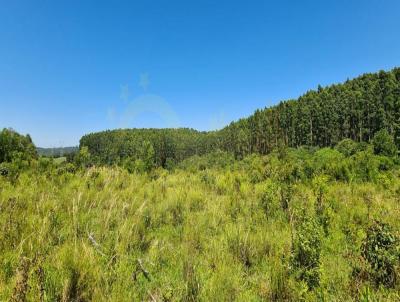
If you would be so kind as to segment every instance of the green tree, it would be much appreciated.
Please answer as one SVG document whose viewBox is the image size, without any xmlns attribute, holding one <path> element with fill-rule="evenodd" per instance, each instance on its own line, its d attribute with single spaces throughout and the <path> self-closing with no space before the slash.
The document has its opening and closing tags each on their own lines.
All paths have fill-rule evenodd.
<svg viewBox="0 0 400 302">
<path fill-rule="evenodd" d="M 82 167 L 86 167 L 90 166 L 91 162 L 91 155 L 87 146 L 83 146 L 79 151 L 77 154 L 75 159 L 77 164 L 78 165 Z"/>
<path fill-rule="evenodd" d="M 397 148 L 394 142 L 394 138 L 389 133 L 386 129 L 382 129 L 376 133 L 373 139 L 373 143 L 374 151 L 375 154 L 389 156 L 395 156 L 397 152 Z"/>
<path fill-rule="evenodd" d="M 355 154 L 358 150 L 358 143 L 356 142 L 351 139 L 345 139 L 341 141 L 335 146 L 336 147 L 334 148 L 347 157 L 348 157 Z"/>
<path fill-rule="evenodd" d="M 138 169 L 141 170 L 149 172 L 154 166 L 155 164 L 155 153 L 153 145 L 148 141 L 144 141 L 140 149 L 139 156 L 136 163 Z"/>
<path fill-rule="evenodd" d="M 29 135 L 25 136 L 21 135 L 12 129 L 3 129 L 0 133 L 0 162 L 11 162 L 15 159 L 21 160 L 30 161 L 37 158 L 36 148 L 33 143 L 31 138 Z"/>
</svg>

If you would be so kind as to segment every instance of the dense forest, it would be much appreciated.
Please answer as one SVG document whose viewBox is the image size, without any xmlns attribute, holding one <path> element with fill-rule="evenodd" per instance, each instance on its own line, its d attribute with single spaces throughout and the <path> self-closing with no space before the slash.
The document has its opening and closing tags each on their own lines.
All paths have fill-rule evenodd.
<svg viewBox="0 0 400 302">
<path fill-rule="evenodd" d="M 257 111 L 251 116 L 232 123 L 228 126 L 218 131 L 206 132 L 200 132 L 190 129 L 131 129 L 108 131 L 90 134 L 83 137 L 80 142 L 80 147 L 87 146 L 96 163 L 109 164 L 122 164 L 138 160 L 150 161 L 152 165 L 166 167 L 169 162 L 175 163 L 193 155 L 201 155 L 218 150 L 222 150 L 233 153 L 237 159 L 252 153 L 267 154 L 276 148 L 285 147 L 315 146 L 324 147 L 333 146 L 342 140 L 347 138 L 359 142 L 371 142 L 375 133 L 382 129 L 386 129 L 395 139 L 397 146 L 400 146 L 400 67 L 389 71 L 363 75 L 353 80 L 349 80 L 342 84 L 334 85 L 308 92 L 296 100 L 284 101 L 275 106 Z"/>
<path fill-rule="evenodd" d="M 281 145 L 292 147 L 298 147 L 303 145 L 324 147 L 333 146 L 343 139 L 348 138 L 358 142 L 370 142 L 376 132 L 382 129 L 387 129 L 389 133 L 395 137 L 399 147 L 400 142 L 400 67 L 388 72 L 383 71 L 373 74 L 367 74 L 339 85 L 334 85 L 324 88 L 320 87 L 315 91 L 309 91 L 298 99 L 282 102 L 277 106 L 257 111 L 250 117 L 234 123 L 222 130 L 222 145 L 226 150 L 230 150 L 241 156 L 254 152 L 265 154 Z"/>
<path fill-rule="evenodd" d="M 202 132 L 190 129 L 128 129 L 89 134 L 81 138 L 80 149 L 61 158 L 40 154 L 29 135 L 21 135 L 11 129 L 0 130 L 0 301 L 58 301 L 62 302 L 109 301 L 193 302 L 198 301 L 400 301 L 400 190 L 399 117 L 400 87 L 399 68 L 388 72 L 365 75 L 345 83 L 312 91 L 299 98 L 257 112 L 218 131 Z"/>
<path fill-rule="evenodd" d="M 179 162 L 195 154 L 202 155 L 218 148 L 218 144 L 217 133 L 209 132 L 201 132 L 191 129 L 126 129 L 124 130 L 116 130 L 90 134 L 81 138 L 80 147 L 88 147 L 88 150 L 92 156 L 94 162 L 109 165 L 117 163 L 128 164 L 135 160 L 144 161 L 149 165 L 160 166 L 165 167 L 169 164 Z"/>
</svg>

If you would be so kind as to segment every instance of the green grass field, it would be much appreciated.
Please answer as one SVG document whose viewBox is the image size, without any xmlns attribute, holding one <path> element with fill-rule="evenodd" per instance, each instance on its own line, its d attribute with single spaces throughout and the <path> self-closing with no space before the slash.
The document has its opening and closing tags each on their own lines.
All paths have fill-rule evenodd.
<svg viewBox="0 0 400 302">
<path fill-rule="evenodd" d="M 131 174 L 120 168 L 92 168 L 71 173 L 54 167 L 41 172 L 39 168 L 21 173 L 15 185 L 0 177 L 0 237 L 0 301 L 25 297 L 29 301 L 399 301 L 399 280 L 389 280 L 399 272 L 398 247 L 385 244 L 377 246 L 375 256 L 383 261 L 378 270 L 371 267 L 377 263 L 365 253 L 370 231 L 380 221 L 389 227 L 388 236 L 397 236 L 400 229 L 399 173 L 397 168 L 379 172 L 371 181 L 339 181 L 331 176 L 328 168 L 310 178 L 297 176 L 290 181 L 284 176 L 304 173 L 276 155 L 264 157 L 253 156 L 226 166 L 191 170 L 190 166 L 201 163 L 201 158 L 187 162 L 173 171 L 159 169 L 146 174 Z"/>
</svg>

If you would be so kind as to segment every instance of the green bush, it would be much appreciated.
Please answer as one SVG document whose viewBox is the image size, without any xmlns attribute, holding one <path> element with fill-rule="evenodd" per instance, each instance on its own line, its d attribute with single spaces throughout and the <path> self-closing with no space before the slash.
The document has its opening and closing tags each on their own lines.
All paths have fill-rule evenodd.
<svg viewBox="0 0 400 302">
<path fill-rule="evenodd" d="M 379 161 L 377 157 L 373 154 L 372 154 L 370 150 L 359 152 L 352 157 L 351 168 L 353 172 L 355 177 L 360 181 L 375 181 L 379 173 Z"/>
<path fill-rule="evenodd" d="M 313 159 L 314 174 L 325 174 L 330 176 L 335 179 L 339 177 L 343 173 L 341 169 L 342 169 L 341 164 L 345 157 L 340 152 L 333 149 L 328 148 L 324 148 L 317 151 L 314 156 Z"/>
<path fill-rule="evenodd" d="M 8 168 L 9 165 L 5 163 L 1 163 L 0 166 L 0 176 L 7 176 L 9 174 L 10 170 L 9 166 Z"/>
<path fill-rule="evenodd" d="M 260 195 L 259 204 L 266 216 L 269 217 L 273 215 L 276 212 L 277 208 L 276 203 L 277 205 L 277 200 L 279 193 L 279 186 L 275 183 L 270 180 L 268 180 L 264 185 L 264 186 Z"/>
<path fill-rule="evenodd" d="M 13 183 L 17 180 L 20 173 L 20 171 L 17 166 L 13 163 L 9 163 L 3 162 L 5 163 L 0 163 L 0 176 L 5 178 Z"/>
<path fill-rule="evenodd" d="M 366 238 L 362 246 L 361 253 L 362 257 L 369 263 L 369 273 L 376 286 L 383 285 L 387 287 L 394 287 L 396 280 L 396 271 L 395 266 L 399 264 L 399 240 L 392 231 L 389 225 L 378 221 L 369 227 Z"/>
<path fill-rule="evenodd" d="M 321 245 L 321 241 L 322 235 L 320 227 L 315 218 L 311 217 L 303 217 L 296 228 L 292 244 L 291 264 L 293 271 L 298 279 L 306 282 L 309 288 L 313 289 L 319 286 L 320 278 L 320 267 Z"/>
<path fill-rule="evenodd" d="M 393 138 L 386 129 L 382 129 L 375 134 L 372 143 L 373 143 L 374 153 L 378 155 L 383 155 L 391 157 L 395 156 L 397 152 L 397 148 Z"/>
<path fill-rule="evenodd" d="M 38 170 L 43 173 L 50 170 L 51 169 L 55 168 L 53 167 L 55 166 L 52 158 L 48 158 L 42 157 L 38 159 Z"/>
<path fill-rule="evenodd" d="M 354 155 L 355 153 L 359 151 L 359 144 L 351 139 L 345 139 L 341 141 L 335 146 L 335 149 L 347 157 Z"/>
<path fill-rule="evenodd" d="M 79 166 L 83 168 L 89 167 L 92 164 L 91 155 L 88 148 L 89 147 L 83 146 L 76 155 L 74 159 L 77 166 Z"/>
</svg>

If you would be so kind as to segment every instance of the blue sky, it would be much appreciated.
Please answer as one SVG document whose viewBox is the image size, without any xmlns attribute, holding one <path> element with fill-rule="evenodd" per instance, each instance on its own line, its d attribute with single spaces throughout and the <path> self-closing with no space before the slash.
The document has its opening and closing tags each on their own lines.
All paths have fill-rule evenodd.
<svg viewBox="0 0 400 302">
<path fill-rule="evenodd" d="M 280 1 L 150 1 L 16 1 L 1 1 L 0 10 L 0 127 L 11 127 L 22 133 L 30 133 L 36 145 L 45 147 L 77 145 L 81 136 L 88 132 L 125 127 L 190 127 L 202 130 L 219 128 L 238 118 L 250 115 L 256 109 L 275 104 L 282 100 L 297 97 L 309 89 L 342 81 L 360 74 L 400 66 L 400 0 Z"/>
</svg>

